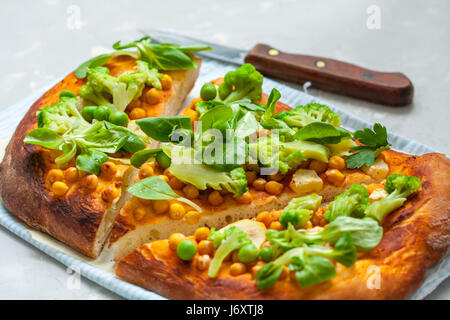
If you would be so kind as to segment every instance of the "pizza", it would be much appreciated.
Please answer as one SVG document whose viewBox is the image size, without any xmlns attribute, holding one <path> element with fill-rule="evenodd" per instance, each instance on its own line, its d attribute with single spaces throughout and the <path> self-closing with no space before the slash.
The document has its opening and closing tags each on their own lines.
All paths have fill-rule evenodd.
<svg viewBox="0 0 450 320">
<path fill-rule="evenodd" d="M 324 104 L 312 103 L 292 108 L 280 102 L 281 95 L 275 87 L 268 95 L 262 91 L 263 76 L 248 63 L 201 87 L 200 96 L 179 112 L 182 103 L 195 81 L 201 61 L 192 54 L 207 47 L 153 44 L 147 37 L 125 45 L 114 43 L 115 52 L 90 59 L 48 92 L 32 106 L 13 136 L 0 169 L 0 194 L 6 207 L 15 215 L 31 226 L 46 232 L 90 257 L 96 258 L 102 251 L 113 256 L 118 277 L 173 299 L 405 299 L 421 285 L 427 268 L 444 256 L 450 243 L 449 196 L 450 161 L 445 155 L 434 153 L 418 156 L 391 151 L 386 128 L 377 122 L 372 128 L 349 132 L 343 128 L 338 115 Z"/>
<path fill-rule="evenodd" d="M 133 170 L 129 163 L 130 153 L 143 148 L 151 142 L 134 132 L 134 121 L 140 118 L 176 114 L 198 76 L 201 60 L 193 56 L 192 50 L 172 45 L 172 51 L 176 50 L 183 59 L 177 58 L 160 62 L 167 53 L 162 52 L 152 60 L 145 53 L 123 51 L 117 47 L 117 51 L 94 58 L 81 65 L 76 71 L 71 73 L 47 92 L 33 104 L 17 128 L 7 148 L 0 169 L 1 178 L 0 193 L 3 203 L 7 209 L 30 226 L 45 232 L 88 256 L 95 258 L 99 255 L 109 235 L 114 219 L 126 196 L 124 190 L 132 180 Z M 149 48 L 153 46 L 147 37 L 133 43 L 143 44 Z M 70 138 L 71 131 L 83 133 L 81 139 Z M 61 143 L 63 134 L 69 137 Z M 35 136 L 28 135 L 35 129 Z M 27 136 L 30 143 L 23 143 Z"/>
</svg>

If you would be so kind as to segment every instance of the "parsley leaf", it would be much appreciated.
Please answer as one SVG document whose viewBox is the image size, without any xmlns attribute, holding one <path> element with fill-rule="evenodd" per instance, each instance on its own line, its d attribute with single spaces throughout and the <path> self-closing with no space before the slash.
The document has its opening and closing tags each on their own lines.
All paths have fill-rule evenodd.
<svg viewBox="0 0 450 320">
<path fill-rule="evenodd" d="M 362 130 L 359 130 L 354 133 L 354 138 L 360 140 L 358 141 L 365 145 L 350 148 L 350 152 L 355 152 L 347 158 L 346 163 L 348 168 L 359 168 L 365 165 L 372 165 L 375 161 L 376 158 L 381 151 L 389 149 L 390 145 L 387 138 L 387 131 L 385 126 L 384 128 L 381 124 L 377 123 L 373 126 L 373 130 L 366 128 Z"/>
</svg>

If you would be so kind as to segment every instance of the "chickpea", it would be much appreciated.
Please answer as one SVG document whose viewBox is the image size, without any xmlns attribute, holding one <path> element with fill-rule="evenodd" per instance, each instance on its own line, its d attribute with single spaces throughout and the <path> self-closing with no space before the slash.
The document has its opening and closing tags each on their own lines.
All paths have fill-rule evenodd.
<svg viewBox="0 0 450 320">
<path fill-rule="evenodd" d="M 248 184 L 252 184 L 255 180 L 257 177 L 257 175 L 255 171 L 246 171 L 246 176 Z"/>
<path fill-rule="evenodd" d="M 143 164 L 140 169 L 139 172 L 139 178 L 143 179 L 148 177 L 153 176 L 154 172 L 154 168 L 149 164 Z"/>
<path fill-rule="evenodd" d="M 145 206 L 149 206 L 153 204 L 153 200 L 141 198 L 137 198 L 139 202 Z"/>
<path fill-rule="evenodd" d="M 279 211 L 275 211 L 271 213 L 272 219 L 274 221 L 279 221 L 282 211 L 280 209 Z"/>
<path fill-rule="evenodd" d="M 188 199 L 197 199 L 199 195 L 199 190 L 194 186 L 189 184 L 185 186 L 184 185 L 183 191 L 185 195 Z"/>
<path fill-rule="evenodd" d="M 145 97 L 146 100 L 148 104 L 153 105 L 161 102 L 162 100 L 162 96 L 161 92 L 157 89 L 156 88 L 152 88 L 146 92 Z"/>
<path fill-rule="evenodd" d="M 241 275 L 242 274 L 246 272 L 246 266 L 242 263 L 238 262 L 231 264 L 229 271 L 230 275 L 235 276 Z"/>
<path fill-rule="evenodd" d="M 266 180 L 263 178 L 258 178 L 253 181 L 252 186 L 258 191 L 263 191 L 265 190 Z"/>
<path fill-rule="evenodd" d="M 185 210 L 184 206 L 178 203 L 172 203 L 170 206 L 169 214 L 170 218 L 177 220 L 182 219 L 185 214 Z"/>
<path fill-rule="evenodd" d="M 329 162 L 328 164 L 329 168 L 333 169 L 342 170 L 346 168 L 346 164 L 344 159 L 342 157 L 338 156 L 332 156 L 331 158 L 330 156 Z"/>
<path fill-rule="evenodd" d="M 196 211 L 190 211 L 186 213 L 185 218 L 187 223 L 190 224 L 194 224 L 198 223 L 200 217 L 200 213 Z"/>
<path fill-rule="evenodd" d="M 185 240 L 185 236 L 183 234 L 179 233 L 175 233 L 171 235 L 168 240 L 170 249 L 176 251 L 178 246 L 181 241 Z"/>
<path fill-rule="evenodd" d="M 325 171 L 327 168 L 327 163 L 320 161 L 316 160 L 312 160 L 310 164 L 309 163 L 309 168 L 315 171 L 319 174 L 325 172 Z"/>
<path fill-rule="evenodd" d="M 145 109 L 138 107 L 132 109 L 129 115 L 130 119 L 134 120 L 141 119 L 146 117 L 146 113 Z"/>
<path fill-rule="evenodd" d="M 127 106 L 132 109 L 138 107 L 142 106 L 141 105 L 141 101 L 138 99 L 134 99 L 136 100 L 131 101 L 131 103 Z"/>
<path fill-rule="evenodd" d="M 90 174 L 88 175 L 87 175 L 82 179 L 81 184 L 84 188 L 91 190 L 95 190 L 97 188 L 98 184 L 98 177 L 94 174 Z"/>
<path fill-rule="evenodd" d="M 265 187 L 265 191 L 270 194 L 273 195 L 277 195 L 281 193 L 284 187 L 283 184 L 280 183 L 275 181 L 270 181 L 266 183 Z"/>
<path fill-rule="evenodd" d="M 282 225 L 279 221 L 273 221 L 270 225 L 269 229 L 273 229 L 279 231 L 283 230 L 284 229 Z"/>
<path fill-rule="evenodd" d="M 110 161 L 105 161 L 101 166 L 101 172 L 104 177 L 110 178 L 114 177 L 117 172 L 117 168 L 116 164 Z"/>
<path fill-rule="evenodd" d="M 264 265 L 265 264 L 259 263 L 258 263 L 252 267 L 251 270 L 252 277 L 253 279 L 257 276 L 256 275 L 259 271 Z"/>
<path fill-rule="evenodd" d="M 146 210 L 144 208 L 138 207 L 140 208 L 135 209 L 133 213 L 133 215 L 135 219 L 135 220 L 140 221 L 144 218 L 146 214 Z"/>
<path fill-rule="evenodd" d="M 185 184 L 177 178 L 175 177 L 171 177 L 169 181 L 169 184 L 173 189 L 178 190 L 182 189 L 183 188 Z"/>
<path fill-rule="evenodd" d="M 166 168 L 163 173 L 163 174 L 169 178 L 169 179 L 175 176 L 171 173 L 169 168 Z"/>
<path fill-rule="evenodd" d="M 272 222 L 272 217 L 270 212 L 266 211 L 259 213 L 256 218 L 257 221 L 260 222 L 264 223 L 266 227 L 269 227 Z"/>
<path fill-rule="evenodd" d="M 166 200 L 155 200 L 153 203 L 153 208 L 154 212 L 158 214 L 162 214 L 168 211 L 169 209 L 169 202 Z"/>
<path fill-rule="evenodd" d="M 309 229 L 313 227 L 312 224 L 312 223 L 313 222 L 309 221 L 305 224 L 304 228 L 307 229 Z"/>
<path fill-rule="evenodd" d="M 196 241 L 207 240 L 208 236 L 209 236 L 210 230 L 208 227 L 200 227 L 195 231 L 194 236 L 196 240 Z"/>
<path fill-rule="evenodd" d="M 57 181 L 61 181 L 64 179 L 64 175 L 62 170 L 60 169 L 51 169 L 48 173 L 47 178 L 48 182 L 53 185 L 53 183 Z"/>
<path fill-rule="evenodd" d="M 198 270 L 203 271 L 207 269 L 208 269 L 211 260 L 210 256 L 205 254 L 206 255 L 203 255 L 197 256 L 196 261 L 196 265 Z"/>
<path fill-rule="evenodd" d="M 79 178 L 79 173 L 77 168 L 75 167 L 70 167 L 65 170 L 64 175 L 65 179 L 69 182 L 76 182 Z"/>
<path fill-rule="evenodd" d="M 167 74 L 164 74 L 162 78 L 160 80 L 162 87 L 163 90 L 167 90 L 171 89 L 173 81 L 171 76 Z"/>
<path fill-rule="evenodd" d="M 169 178 L 165 175 L 159 175 L 158 177 L 167 183 L 169 182 Z"/>
<path fill-rule="evenodd" d="M 285 279 L 289 276 L 290 272 L 289 268 L 287 266 L 283 266 L 282 269 L 282 271 L 278 279 L 280 280 L 284 280 Z"/>
<path fill-rule="evenodd" d="M 202 240 L 199 242 L 198 249 L 199 254 L 204 255 L 204 254 L 209 255 L 210 255 L 214 252 L 214 248 L 213 243 L 214 242 L 206 240 Z"/>
<path fill-rule="evenodd" d="M 59 181 L 55 181 L 52 185 L 52 188 L 51 188 L 54 194 L 58 196 L 63 196 L 68 190 L 68 186 L 63 182 Z"/>
<path fill-rule="evenodd" d="M 109 202 L 113 201 L 119 194 L 119 193 L 118 189 L 112 186 L 108 186 L 102 193 L 102 198 L 104 201 Z"/>
<path fill-rule="evenodd" d="M 340 186 L 344 180 L 345 178 L 345 176 L 339 170 L 335 169 L 330 169 L 326 171 L 325 174 L 328 180 L 329 181 L 333 184 L 337 186 Z"/>
<path fill-rule="evenodd" d="M 216 191 L 211 192 L 208 196 L 208 202 L 212 205 L 217 206 L 223 203 L 224 202 L 224 198 L 222 196 L 219 192 L 215 190 Z"/>
<path fill-rule="evenodd" d="M 252 197 L 250 193 L 248 191 L 243 194 L 235 198 L 236 201 L 241 204 L 248 204 L 252 202 Z"/>
</svg>

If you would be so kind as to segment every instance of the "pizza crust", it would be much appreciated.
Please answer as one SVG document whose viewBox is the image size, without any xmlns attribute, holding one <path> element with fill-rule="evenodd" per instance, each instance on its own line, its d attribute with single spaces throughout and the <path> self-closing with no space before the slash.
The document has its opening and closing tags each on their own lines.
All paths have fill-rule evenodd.
<svg viewBox="0 0 450 320">
<path fill-rule="evenodd" d="M 127 198 L 125 189 L 131 183 L 136 171 L 131 167 L 125 172 L 121 185 L 121 193 L 112 204 L 107 204 L 97 195 L 86 195 L 77 189 L 67 197 L 60 199 L 54 197 L 46 185 L 44 177 L 49 168 L 44 155 L 49 152 L 38 146 L 23 143 L 27 133 L 36 127 L 36 112 L 43 107 L 55 104 L 59 99 L 59 93 L 63 90 L 69 90 L 76 93 L 85 83 L 86 79 L 78 79 L 71 73 L 47 92 L 32 105 L 20 123 L 7 147 L 3 161 L 0 166 L 0 197 L 8 211 L 32 227 L 47 233 L 86 255 L 95 258 L 99 255 L 110 232 L 115 218 Z M 169 72 L 173 76 L 172 95 L 166 102 L 162 111 L 164 115 L 175 115 L 181 107 L 182 103 L 194 84 L 199 72 L 198 68 L 194 70 L 174 71 Z M 115 60 L 111 60 L 106 64 L 111 70 L 111 74 L 116 75 L 122 70 L 128 70 L 130 63 L 135 61 L 126 56 Z M 201 59 L 196 59 L 200 68 Z"/>
<path fill-rule="evenodd" d="M 419 288 L 424 279 L 426 269 L 443 257 L 447 251 L 450 243 L 450 160 L 442 154 L 433 153 L 420 156 L 413 156 L 386 150 L 383 154 L 391 172 L 418 176 L 422 181 L 422 189 L 407 201 L 405 205 L 388 216 L 383 224 L 384 232 L 383 239 L 377 247 L 368 252 L 360 254 L 355 264 L 349 268 L 337 264 L 337 276 L 331 280 L 305 288 L 300 288 L 288 279 L 277 282 L 272 288 L 259 291 L 248 273 L 235 277 L 229 275 L 226 267 L 222 267 L 216 280 L 208 278 L 207 271 L 200 272 L 188 262 L 183 262 L 168 246 L 167 240 L 153 242 L 134 250 L 118 262 L 115 269 L 116 275 L 122 279 L 136 284 L 167 297 L 175 299 L 405 299 Z"/>
</svg>

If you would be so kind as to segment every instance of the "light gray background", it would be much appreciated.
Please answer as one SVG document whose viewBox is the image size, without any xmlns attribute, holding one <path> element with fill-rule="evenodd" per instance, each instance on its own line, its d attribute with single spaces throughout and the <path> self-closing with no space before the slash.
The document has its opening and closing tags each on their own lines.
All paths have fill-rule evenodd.
<svg viewBox="0 0 450 320">
<path fill-rule="evenodd" d="M 0 110 L 72 70 L 79 64 L 119 40 L 129 41 L 139 37 L 137 29 L 154 28 L 170 28 L 191 36 L 240 48 L 249 49 L 258 42 L 267 43 L 281 50 L 340 59 L 379 71 L 399 71 L 405 73 L 412 81 L 415 87 L 414 103 L 408 107 L 398 108 L 385 107 L 315 90 L 308 92 L 338 107 L 371 122 L 380 121 L 391 131 L 424 143 L 446 154 L 450 152 L 449 128 L 450 110 L 450 1 L 384 1 L 370 0 L 348 1 L 319 1 L 269 0 L 249 1 L 237 0 L 215 1 L 152 0 L 138 1 L 61 1 L 55 0 L 35 1 L 16 1 L 3 1 L 0 10 L 0 38 L 2 42 L 0 53 Z M 2 253 L 0 268 L 0 299 L 109 299 L 118 297 L 85 279 L 81 280 L 81 288 L 69 290 L 67 286 L 69 276 L 64 267 L 0 227 L 0 246 Z M 377 30 L 369 29 L 366 24 L 368 17 L 366 10 L 371 5 L 377 5 L 381 11 L 381 28 Z M 446 280 L 429 298 L 438 299 L 450 299 L 450 281 Z"/>
</svg>

